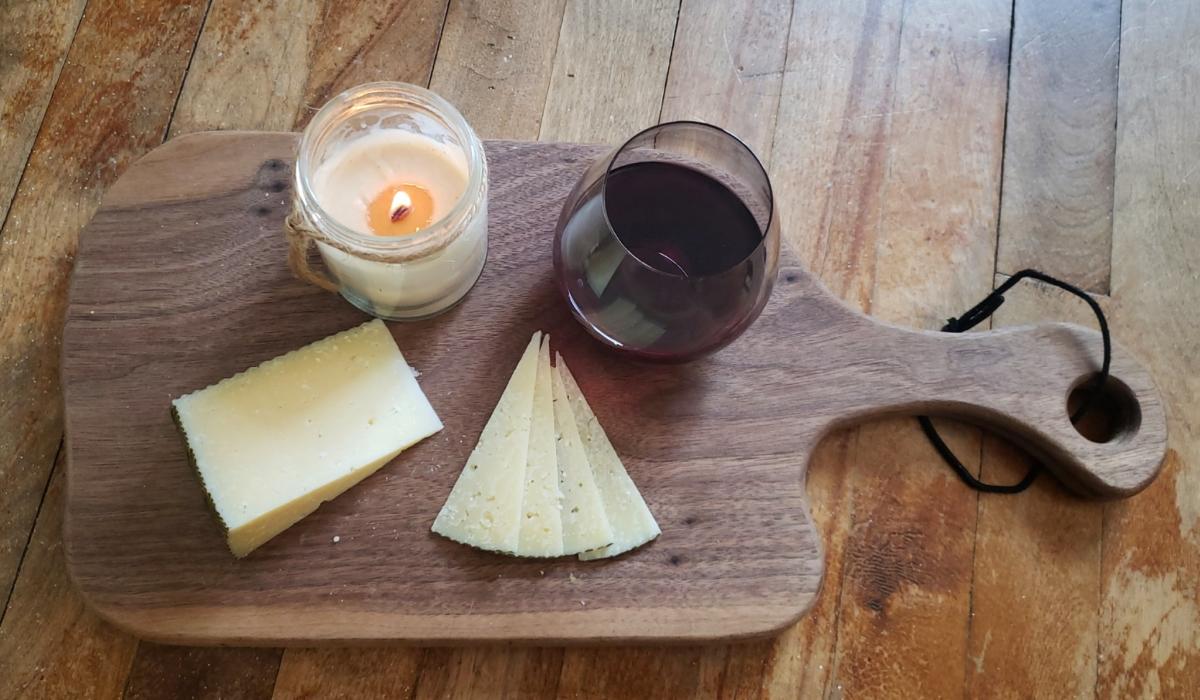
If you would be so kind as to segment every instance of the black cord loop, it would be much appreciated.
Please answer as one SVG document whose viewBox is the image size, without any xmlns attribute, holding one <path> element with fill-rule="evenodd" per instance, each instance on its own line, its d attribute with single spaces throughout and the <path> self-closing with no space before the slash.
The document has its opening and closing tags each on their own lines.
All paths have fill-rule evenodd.
<svg viewBox="0 0 1200 700">
<path fill-rule="evenodd" d="M 1109 328 L 1104 313 L 1094 298 L 1082 289 L 1033 269 L 1024 269 L 1013 275 L 981 301 L 958 318 L 950 318 L 942 328 L 943 332 L 960 333 L 971 329 L 991 316 L 1005 301 L 1004 294 L 1023 279 L 1031 278 L 1059 288 L 1085 300 L 1097 318 L 1103 344 L 1103 358 L 1100 370 L 1092 381 L 1093 387 L 1070 417 L 1072 423 L 1076 423 L 1094 406 L 1102 392 L 1110 371 L 1111 355 L 1111 341 Z M 968 487 L 986 493 L 1014 494 L 1025 490 L 1032 484 L 1044 466 L 1035 461 L 1024 477 L 1018 483 L 1007 485 L 986 483 L 976 478 L 954 454 L 937 432 L 928 416 L 919 416 L 918 420 L 925 435 L 942 458 Z"/>
</svg>

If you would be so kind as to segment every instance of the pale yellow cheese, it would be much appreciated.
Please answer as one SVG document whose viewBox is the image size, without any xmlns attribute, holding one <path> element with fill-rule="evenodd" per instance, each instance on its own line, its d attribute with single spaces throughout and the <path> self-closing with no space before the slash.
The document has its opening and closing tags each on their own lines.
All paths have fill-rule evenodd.
<svg viewBox="0 0 1200 700">
<path fill-rule="evenodd" d="M 235 556 L 242 557 L 378 469 L 408 447 L 443 428 L 384 323 L 376 320 L 324 339 L 173 401 L 174 414 L 187 440 L 196 469 L 213 506 L 227 532 L 228 545 Z"/>
<path fill-rule="evenodd" d="M 556 557 L 563 554 L 563 539 L 561 519 L 561 495 L 559 489 L 553 397 L 551 376 L 553 371 L 550 360 L 549 339 L 548 334 L 541 339 L 535 385 L 528 455 L 526 464 L 521 527 L 518 547 L 515 553 L 521 556 L 540 557 Z"/>
<path fill-rule="evenodd" d="M 556 356 L 556 373 L 561 376 L 563 387 L 576 422 L 585 453 L 597 486 L 611 530 L 611 545 L 580 553 L 580 559 L 588 560 L 614 556 L 635 548 L 657 537 L 661 531 L 640 493 L 625 468 L 562 358 Z"/>
<path fill-rule="evenodd" d="M 521 358 L 451 492 L 432 526 L 434 532 L 461 543 L 493 551 L 515 553 L 518 549 L 522 518 L 522 503 L 537 371 L 540 332 L 535 332 Z"/>
<path fill-rule="evenodd" d="M 553 376 L 555 426 L 557 434 L 557 454 L 562 505 L 563 550 L 567 554 L 575 554 L 587 550 L 603 547 L 613 542 L 613 533 L 585 451 L 565 388 L 561 371 L 565 367 L 559 355 Z"/>
</svg>

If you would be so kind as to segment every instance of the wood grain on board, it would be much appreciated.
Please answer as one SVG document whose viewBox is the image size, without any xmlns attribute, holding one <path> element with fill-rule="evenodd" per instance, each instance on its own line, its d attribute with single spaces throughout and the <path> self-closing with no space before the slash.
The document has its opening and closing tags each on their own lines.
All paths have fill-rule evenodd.
<svg viewBox="0 0 1200 700">
<path fill-rule="evenodd" d="M 122 685 L 135 643 L 88 612 L 62 570 L 58 530 L 63 506 L 46 487 L 63 436 L 58 360 L 68 284 L 79 231 L 92 214 L 107 186 L 137 157 L 162 141 L 204 13 L 205 3 L 91 2 L 79 22 L 0 237 L 0 511 L 0 535 L 4 543 L 0 589 L 13 592 L 0 624 L 0 636 L 23 651 L 4 655 L 7 677 L 57 696 L 73 688 L 94 689 L 98 696 L 112 697 Z M 71 648 L 79 651 L 78 663 L 60 656 Z M 37 516 L 37 532 L 54 532 L 50 537 L 29 536 Z"/>
<path fill-rule="evenodd" d="M 1111 697 L 1184 697 L 1200 686 L 1200 446 L 1200 357 L 1197 352 L 1200 305 L 1196 300 L 1200 261 L 1197 233 L 1200 226 L 1200 136 L 1200 92 L 1189 87 L 1200 82 L 1200 6 L 1186 1 L 1127 0 L 1123 5 L 1114 217 L 1112 297 L 1118 305 L 1113 322 L 1114 332 L 1153 367 L 1171 411 L 1172 450 L 1161 478 L 1140 499 L 1106 506 L 1103 533 L 1099 660 L 1099 691 Z"/>
<path fill-rule="evenodd" d="M 560 642 L 739 639 L 777 631 L 803 614 L 815 596 L 822 564 L 800 485 L 813 446 L 830 428 L 876 414 L 925 412 L 964 416 L 1021 438 L 1084 491 L 1113 495 L 1139 490 L 1156 473 L 1164 450 L 1163 417 L 1150 376 L 1118 350 L 1112 371 L 1140 407 L 1141 421 L 1122 441 L 1092 444 L 1070 426 L 1062 402 L 1074 382 L 1095 370 L 1078 348 L 1096 348 L 1099 334 L 1060 324 L 960 336 L 907 330 L 875 322 L 837 303 L 803 268 L 784 267 L 775 294 L 751 334 L 698 366 L 629 365 L 590 340 L 558 301 L 548 260 L 559 203 L 598 149 L 590 146 L 489 142 L 491 253 L 475 292 L 450 314 L 396 329 L 447 429 L 407 452 L 388 469 L 312 515 L 243 561 L 229 557 L 166 409 L 168 399 L 361 321 L 361 315 L 331 295 L 305 288 L 288 274 L 280 229 L 283 211 L 262 203 L 264 194 L 286 197 L 295 135 L 213 132 L 176 139 L 143 159 L 116 183 L 83 237 L 66 330 L 63 365 L 70 473 L 66 541 L 70 570 L 88 599 L 101 614 L 144 637 L 173 642 L 281 644 L 392 640 L 419 642 L 499 641 Z M 470 550 L 430 535 L 428 514 L 440 507 L 505 378 L 496 372 L 536 328 L 551 332 L 670 535 L 632 556 L 596 565 L 521 561 Z M 782 404 L 793 430 L 774 434 Z M 794 353 L 796 337 L 805 338 L 806 353 Z"/>
<path fill-rule="evenodd" d="M 997 271 L 1009 274 L 1030 266 L 1096 292 L 1107 293 L 1109 286 L 1117 99 L 1117 68 L 1120 46 L 1121 0 L 1080 3 L 1067 0 L 1015 3 L 1004 162 L 1003 193 Z"/>
<path fill-rule="evenodd" d="M 0 92 L 4 99 L 0 103 L 0 226 L 4 222 L 61 69 L 84 8 L 85 0 L 52 3 L 12 2 L 0 5 Z"/>
</svg>

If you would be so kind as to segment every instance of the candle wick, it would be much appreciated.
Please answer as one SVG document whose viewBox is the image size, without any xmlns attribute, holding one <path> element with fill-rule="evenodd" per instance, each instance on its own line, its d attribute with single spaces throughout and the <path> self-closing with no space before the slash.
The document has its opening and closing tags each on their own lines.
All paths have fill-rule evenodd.
<svg viewBox="0 0 1200 700">
<path fill-rule="evenodd" d="M 412 201 L 410 196 L 405 191 L 401 190 L 396 192 L 392 199 L 390 210 L 390 220 L 394 223 L 398 222 L 408 215 L 412 207 Z"/>
</svg>

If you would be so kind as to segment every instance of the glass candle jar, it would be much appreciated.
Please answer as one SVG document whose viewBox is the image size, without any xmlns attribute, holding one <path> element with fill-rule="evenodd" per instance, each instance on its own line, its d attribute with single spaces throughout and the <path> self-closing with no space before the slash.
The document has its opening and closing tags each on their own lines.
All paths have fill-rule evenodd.
<svg viewBox="0 0 1200 700">
<path fill-rule="evenodd" d="M 315 116 L 302 134 L 295 170 L 295 194 L 292 214 L 288 217 L 289 263 L 299 278 L 338 293 L 362 311 L 387 320 L 416 320 L 438 314 L 458 303 L 479 279 L 487 254 L 487 166 L 482 144 L 460 113 L 446 101 L 422 87 L 403 83 L 379 82 L 356 86 L 331 99 Z M 400 234 L 387 229 L 408 215 L 425 217 Z M 316 246 L 328 275 L 310 266 L 310 252 Z"/>
</svg>

